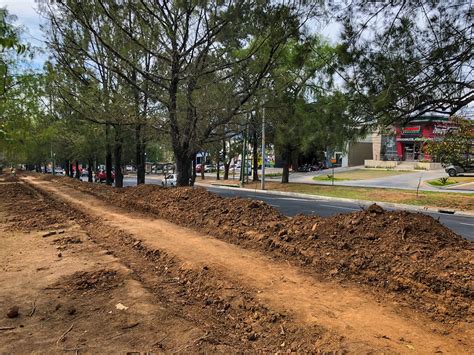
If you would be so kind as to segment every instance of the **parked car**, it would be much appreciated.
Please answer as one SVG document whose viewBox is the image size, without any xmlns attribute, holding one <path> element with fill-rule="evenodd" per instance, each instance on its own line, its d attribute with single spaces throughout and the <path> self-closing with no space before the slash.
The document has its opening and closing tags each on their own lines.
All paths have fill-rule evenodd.
<svg viewBox="0 0 474 355">
<path fill-rule="evenodd" d="M 474 166 L 472 163 L 468 165 L 463 167 L 459 166 L 460 165 L 453 164 L 446 166 L 445 170 L 451 178 L 459 175 L 463 175 L 467 173 L 474 173 Z"/>
<path fill-rule="evenodd" d="M 212 164 L 208 164 L 204 166 L 204 171 L 207 172 L 211 172 L 216 171 L 216 165 Z"/>
<path fill-rule="evenodd" d="M 201 173 L 202 169 L 202 164 L 197 164 L 196 167 L 196 173 Z"/>
<path fill-rule="evenodd" d="M 95 175 L 95 179 L 94 177 L 95 182 L 106 182 L 107 178 L 106 175 L 106 171 L 104 170 L 98 170 Z M 115 174 L 113 170 L 112 172 L 112 182 L 113 182 L 115 178 Z"/>
<path fill-rule="evenodd" d="M 177 186 L 177 175 L 175 174 L 168 174 L 165 179 L 162 180 L 162 185 L 163 187 L 168 186 Z"/>
<path fill-rule="evenodd" d="M 155 165 L 152 168 L 152 173 L 159 174 L 163 173 L 164 169 L 164 164 L 159 163 Z"/>
<path fill-rule="evenodd" d="M 324 165 L 321 163 L 319 164 L 303 164 L 298 166 L 297 171 L 300 172 L 309 172 L 318 171 L 324 169 Z"/>
<path fill-rule="evenodd" d="M 56 167 L 54 173 L 54 174 L 59 176 L 63 176 L 65 175 L 65 171 L 60 167 Z"/>
</svg>

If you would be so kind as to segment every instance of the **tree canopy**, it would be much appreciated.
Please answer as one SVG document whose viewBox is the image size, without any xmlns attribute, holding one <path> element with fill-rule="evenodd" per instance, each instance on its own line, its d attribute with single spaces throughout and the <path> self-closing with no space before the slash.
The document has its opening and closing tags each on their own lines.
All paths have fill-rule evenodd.
<svg viewBox="0 0 474 355">
<path fill-rule="evenodd" d="M 430 113 L 454 114 L 474 100 L 473 52 L 473 13 L 469 2 L 460 0 L 455 1 L 433 0 L 416 0 L 414 1 L 390 1 L 380 2 L 364 1 L 351 3 L 341 15 L 341 20 L 344 26 L 341 43 L 338 52 L 339 64 L 338 69 L 345 81 L 345 87 L 353 98 L 352 114 L 359 116 L 362 121 L 385 125 L 395 123 L 403 123 L 415 116 Z"/>
</svg>

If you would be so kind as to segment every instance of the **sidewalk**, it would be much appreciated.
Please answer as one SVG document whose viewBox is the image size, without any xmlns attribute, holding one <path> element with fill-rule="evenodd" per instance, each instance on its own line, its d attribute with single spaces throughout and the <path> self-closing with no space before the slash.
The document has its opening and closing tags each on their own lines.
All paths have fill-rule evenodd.
<svg viewBox="0 0 474 355">
<path fill-rule="evenodd" d="M 443 187 L 441 189 L 446 191 L 453 192 L 458 192 L 459 190 L 470 191 L 473 193 L 474 193 L 474 182 L 469 182 L 465 183 L 460 183 Z"/>
</svg>

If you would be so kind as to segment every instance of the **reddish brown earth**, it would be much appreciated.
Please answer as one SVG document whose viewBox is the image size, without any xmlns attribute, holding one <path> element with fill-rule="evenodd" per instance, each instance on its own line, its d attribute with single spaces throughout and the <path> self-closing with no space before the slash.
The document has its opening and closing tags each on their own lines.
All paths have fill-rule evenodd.
<svg viewBox="0 0 474 355">
<path fill-rule="evenodd" d="M 62 179 L 53 183 L 28 176 L 28 184 L 0 183 L 0 216 L 1 220 L 0 255 L 6 278 L 0 282 L 0 311 L 5 314 L 14 304 L 20 307 L 20 317 L 11 319 L 0 316 L 0 328 L 16 327 L 0 331 L 0 351 L 64 349 L 82 352 L 173 351 L 282 351 L 419 352 L 468 352 L 473 345 L 472 312 L 472 245 L 426 216 L 385 212 L 374 206 L 368 211 L 326 219 L 302 216 L 287 218 L 265 204 L 237 199 L 224 199 L 203 190 L 167 189 L 145 186 L 120 190 Z M 432 230 L 417 228 L 422 223 L 432 223 Z M 120 310 L 115 307 L 120 303 L 129 308 Z M 29 215 L 39 222 L 30 224 Z M 113 202 L 122 208 L 110 207 Z"/>
<path fill-rule="evenodd" d="M 236 198 L 224 198 L 200 188 L 165 189 L 155 185 L 144 185 L 119 190 L 95 184 L 87 184 L 63 177 L 60 182 L 108 200 L 120 206 L 147 213 L 248 248 L 260 250 L 301 265 L 328 279 L 366 285 L 376 292 L 393 298 L 398 302 L 410 305 L 441 322 L 474 321 L 474 243 L 459 236 L 431 217 L 424 214 L 401 211 L 389 212 L 375 205 L 364 211 L 324 218 L 309 216 L 285 217 L 272 207 L 262 202 Z"/>
</svg>

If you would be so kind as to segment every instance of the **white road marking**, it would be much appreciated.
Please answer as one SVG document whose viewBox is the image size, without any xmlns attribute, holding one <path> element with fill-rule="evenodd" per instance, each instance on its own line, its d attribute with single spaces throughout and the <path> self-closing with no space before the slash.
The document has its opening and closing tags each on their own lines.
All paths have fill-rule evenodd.
<svg viewBox="0 0 474 355">
<path fill-rule="evenodd" d="M 474 226 L 474 224 L 467 223 L 459 222 L 459 224 L 471 226 Z"/>
<path fill-rule="evenodd" d="M 279 199 L 282 199 L 280 200 L 297 201 L 310 202 L 317 201 L 321 201 L 321 199 L 311 199 L 295 198 L 291 198 L 283 197 Z"/>
<path fill-rule="evenodd" d="M 354 210 L 355 211 L 360 209 L 357 208 L 353 208 L 338 206 L 329 205 L 321 204 L 320 206 L 335 208 L 342 209 L 350 210 Z"/>
<path fill-rule="evenodd" d="M 270 206 L 276 207 L 280 207 L 280 205 L 273 204 L 269 203 Z"/>
</svg>

